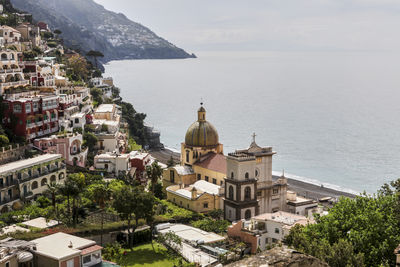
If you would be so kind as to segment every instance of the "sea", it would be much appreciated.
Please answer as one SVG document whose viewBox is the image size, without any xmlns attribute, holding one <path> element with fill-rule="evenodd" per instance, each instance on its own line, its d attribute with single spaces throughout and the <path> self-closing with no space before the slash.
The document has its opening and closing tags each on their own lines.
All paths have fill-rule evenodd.
<svg viewBox="0 0 400 267">
<path fill-rule="evenodd" d="M 147 114 L 146 122 L 161 131 L 161 140 L 167 148 L 179 150 L 187 129 L 197 118 L 197 111 L 202 101 L 207 111 L 207 118 L 217 129 L 225 153 L 248 147 L 255 132 L 257 145 L 272 146 L 277 153 L 274 157 L 273 164 L 274 173 L 279 175 L 284 169 L 286 176 L 345 191 L 374 193 L 385 183 L 400 177 L 400 53 L 365 51 L 361 52 L 345 51 L 320 52 L 244 51 L 205 51 L 196 53 L 197 59 L 158 60 L 134 60 L 112 61 L 106 65 L 105 76 L 113 76 L 115 85 L 121 89 L 121 95 L 124 100 L 132 103 L 137 111 Z"/>
</svg>

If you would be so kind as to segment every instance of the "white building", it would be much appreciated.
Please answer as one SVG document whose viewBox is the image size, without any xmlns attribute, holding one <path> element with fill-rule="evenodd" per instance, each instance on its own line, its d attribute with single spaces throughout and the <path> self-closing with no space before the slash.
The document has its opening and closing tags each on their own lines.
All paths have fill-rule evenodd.
<svg viewBox="0 0 400 267">
<path fill-rule="evenodd" d="M 237 150 L 233 153 L 229 153 L 227 157 L 227 172 L 225 180 L 225 192 L 224 205 L 225 217 L 227 220 L 234 221 L 245 218 L 247 220 L 256 215 L 281 210 L 286 210 L 287 179 L 283 176 L 275 182 L 272 181 L 272 157 L 275 153 L 271 147 L 261 147 L 256 144 L 254 134 L 253 141 L 248 149 Z"/>
<path fill-rule="evenodd" d="M 37 266 L 54 266 L 77 267 L 88 267 L 100 264 L 101 266 L 102 258 L 101 253 L 102 247 L 97 245 L 95 241 L 59 232 L 57 233 L 33 240 L 32 241 L 37 248 L 31 251 L 35 254 L 35 259 L 37 263 Z"/>
<path fill-rule="evenodd" d="M 117 176 L 121 174 L 127 174 L 131 167 L 129 154 L 107 153 L 103 153 L 105 154 L 96 155 L 94 159 L 94 165 L 95 169 L 104 170 L 109 173 L 113 173 L 116 177 Z"/>
<path fill-rule="evenodd" d="M 84 127 L 86 123 L 86 114 L 81 112 L 79 113 L 74 114 L 69 118 L 71 118 L 70 120 L 71 124 L 70 124 L 72 128 L 80 128 L 84 129 Z"/>
<path fill-rule="evenodd" d="M 252 253 L 256 253 L 259 249 L 264 250 L 269 245 L 280 242 L 288 235 L 292 227 L 298 224 L 305 225 L 314 223 L 314 221 L 302 216 L 286 212 L 279 211 L 274 213 L 266 213 L 253 217 L 248 221 L 242 220 L 233 223 L 228 229 L 228 236 L 234 238 L 238 238 L 247 243 L 251 244 L 252 248 Z"/>
<path fill-rule="evenodd" d="M 309 215 L 309 213 L 317 212 L 318 207 L 318 203 L 314 200 L 301 197 L 297 196 L 297 194 L 296 193 L 291 191 L 287 191 L 287 211 L 298 215 L 307 216 Z"/>
</svg>

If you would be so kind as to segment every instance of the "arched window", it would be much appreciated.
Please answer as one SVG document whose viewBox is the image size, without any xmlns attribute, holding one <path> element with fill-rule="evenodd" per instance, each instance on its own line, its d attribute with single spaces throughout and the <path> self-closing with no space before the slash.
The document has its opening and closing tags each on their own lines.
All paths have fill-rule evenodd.
<svg viewBox="0 0 400 267">
<path fill-rule="evenodd" d="M 59 176 L 59 178 L 60 180 L 64 178 L 64 173 L 60 173 Z"/>
<path fill-rule="evenodd" d="M 233 180 L 234 176 L 234 173 L 232 171 L 231 173 L 231 177 Z"/>
<path fill-rule="evenodd" d="M 245 219 L 247 220 L 251 218 L 251 210 L 249 209 L 248 208 L 245 212 Z"/>
<path fill-rule="evenodd" d="M 232 184 L 230 187 L 229 185 L 229 199 L 233 200 L 233 198 L 234 192 Z"/>
<path fill-rule="evenodd" d="M 56 176 L 54 175 L 52 175 L 50 179 L 50 182 L 56 182 Z"/>
<path fill-rule="evenodd" d="M 36 181 L 34 181 L 31 186 L 32 191 L 33 190 L 38 188 L 38 182 Z"/>
<path fill-rule="evenodd" d="M 255 171 L 255 177 L 258 177 L 259 173 L 257 169 Z"/>
<path fill-rule="evenodd" d="M 245 192 L 244 190 L 245 196 L 245 200 L 250 200 L 251 198 L 251 188 L 252 187 L 249 186 L 245 187 Z"/>
<path fill-rule="evenodd" d="M 41 186 L 45 186 L 47 183 L 47 179 L 45 178 L 44 177 L 41 181 Z"/>
<path fill-rule="evenodd" d="M 247 171 L 245 174 L 245 179 L 249 179 L 249 173 Z"/>
<path fill-rule="evenodd" d="M 186 162 L 189 162 L 189 156 L 190 152 L 188 151 L 186 151 Z"/>
</svg>

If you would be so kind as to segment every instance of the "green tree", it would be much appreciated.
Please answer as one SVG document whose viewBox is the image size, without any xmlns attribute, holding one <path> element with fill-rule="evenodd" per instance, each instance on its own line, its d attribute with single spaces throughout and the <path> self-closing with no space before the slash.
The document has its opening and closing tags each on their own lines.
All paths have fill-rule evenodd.
<svg viewBox="0 0 400 267">
<path fill-rule="evenodd" d="M 89 57 L 94 58 L 95 63 L 95 67 L 98 68 L 98 62 L 97 58 L 100 57 L 104 57 L 104 54 L 99 51 L 91 50 L 86 54 Z"/>
<path fill-rule="evenodd" d="M 379 266 L 387 263 L 391 266 L 395 265 L 393 252 L 400 242 L 400 233 L 399 222 L 395 211 L 398 206 L 397 199 L 397 192 L 386 186 L 385 194 L 381 192 L 372 196 L 364 194 L 353 199 L 347 198 L 341 198 L 337 204 L 330 210 L 328 215 L 320 217 L 316 216 L 316 224 L 311 224 L 304 227 L 297 226 L 292 229 L 286 239 L 287 243 L 297 249 L 308 254 L 315 256 L 325 261 L 331 266 Z"/>
<path fill-rule="evenodd" d="M 0 147 L 3 147 L 8 145 L 9 144 L 9 140 L 7 136 L 5 135 L 0 135 Z"/>
<path fill-rule="evenodd" d="M 47 194 L 51 196 L 52 205 L 56 214 L 56 217 L 58 217 L 57 206 L 56 200 L 56 196 L 59 191 L 59 189 L 60 185 L 59 185 L 55 182 L 50 182 L 50 184 L 48 183 L 46 184 L 47 188 L 45 192 L 45 194 Z"/>
<path fill-rule="evenodd" d="M 167 163 L 167 167 L 171 167 L 175 166 L 175 162 L 173 157 L 171 154 L 170 158 Z"/>
<path fill-rule="evenodd" d="M 83 136 L 83 146 L 88 147 L 90 151 L 93 150 L 98 141 L 98 140 L 97 136 L 90 132 L 85 132 Z"/>
<path fill-rule="evenodd" d="M 158 165 L 158 161 L 154 161 L 150 166 L 146 166 L 146 171 L 147 175 L 151 182 L 151 191 L 154 195 L 155 191 L 155 186 L 159 181 L 162 176 L 163 171 L 159 164 Z"/>
<path fill-rule="evenodd" d="M 101 246 L 103 245 L 103 241 L 104 221 L 104 210 L 106 206 L 107 202 L 111 201 L 111 195 L 112 191 L 111 190 L 108 186 L 108 184 L 102 183 L 96 183 L 98 184 L 93 184 L 88 187 L 88 192 L 91 199 L 100 207 L 101 211 Z"/>
<path fill-rule="evenodd" d="M 134 187 L 126 185 L 113 193 L 113 207 L 119 214 L 122 219 L 127 220 L 128 228 L 128 241 L 129 247 L 132 247 L 132 241 L 133 236 L 132 233 L 134 233 L 139 224 L 139 219 L 151 220 L 150 217 L 153 213 L 154 203 L 154 198 L 146 192 L 140 187 Z M 133 220 L 136 222 L 132 225 Z"/>
</svg>

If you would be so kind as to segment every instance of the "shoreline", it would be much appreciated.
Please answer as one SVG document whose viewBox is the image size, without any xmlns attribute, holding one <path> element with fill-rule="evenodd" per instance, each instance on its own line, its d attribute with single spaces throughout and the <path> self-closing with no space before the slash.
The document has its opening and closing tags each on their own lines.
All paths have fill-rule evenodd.
<svg viewBox="0 0 400 267">
<path fill-rule="evenodd" d="M 337 199 L 342 196 L 345 197 L 354 198 L 357 194 L 352 193 L 341 190 L 325 187 L 323 184 L 319 185 L 297 179 L 286 177 L 288 182 L 288 190 L 296 192 L 298 196 L 299 196 L 315 200 L 326 197 L 331 197 Z M 180 154 L 168 148 L 163 148 L 165 149 L 150 151 L 149 153 L 160 162 L 166 164 L 170 159 L 172 155 L 174 161 L 179 162 L 180 160 Z M 279 176 L 273 174 L 273 181 L 278 180 Z"/>
</svg>

